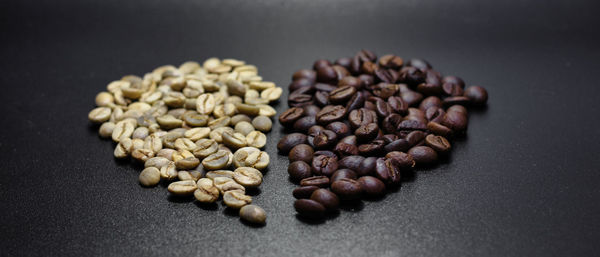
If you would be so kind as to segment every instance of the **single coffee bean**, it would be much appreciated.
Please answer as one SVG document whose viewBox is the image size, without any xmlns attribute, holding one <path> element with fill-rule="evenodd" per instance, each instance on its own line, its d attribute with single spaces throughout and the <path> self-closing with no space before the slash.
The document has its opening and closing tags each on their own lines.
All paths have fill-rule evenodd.
<svg viewBox="0 0 600 257">
<path fill-rule="evenodd" d="M 375 123 L 370 123 L 368 124 L 362 125 L 355 130 L 355 134 L 358 141 L 363 143 L 365 142 L 369 142 L 376 138 L 379 132 L 379 128 L 377 124 Z"/>
<path fill-rule="evenodd" d="M 339 138 L 347 136 L 351 134 L 350 127 L 346 124 L 342 122 L 332 122 L 326 126 L 326 129 L 329 130 L 333 131 L 337 136 Z"/>
<path fill-rule="evenodd" d="M 319 59 L 314 62 L 313 67 L 314 70 L 317 70 L 323 67 L 327 67 L 332 66 L 331 62 L 328 60 L 323 59 Z"/>
<path fill-rule="evenodd" d="M 303 134 L 299 133 L 292 133 L 285 136 L 278 142 L 277 147 L 279 152 L 285 154 L 289 153 L 290 150 L 295 146 L 301 144 L 305 144 L 307 141 L 307 136 Z"/>
<path fill-rule="evenodd" d="M 244 121 L 249 123 L 251 122 L 251 118 L 248 116 L 244 114 L 238 114 L 236 115 L 231 117 L 231 125 L 237 125 L 239 122 Z"/>
<path fill-rule="evenodd" d="M 361 92 L 356 92 L 348 101 L 346 105 L 347 112 L 351 112 L 352 111 L 363 107 L 365 102 L 365 95 Z"/>
<path fill-rule="evenodd" d="M 412 148 L 407 152 L 413 157 L 413 158 L 417 165 L 423 165 L 425 166 L 434 164 L 437 162 L 438 156 L 436 152 L 431 147 L 425 146 L 417 146 Z"/>
<path fill-rule="evenodd" d="M 361 163 L 362 163 L 365 159 L 366 158 L 358 155 L 354 155 L 352 156 L 348 156 L 343 158 L 339 161 L 338 162 L 339 167 L 342 168 L 346 168 L 354 171 L 358 171 L 360 168 Z M 362 172 L 359 174 L 363 174 Z"/>
<path fill-rule="evenodd" d="M 295 122 L 293 126 L 294 130 L 299 132 L 306 133 L 307 130 L 311 127 L 315 125 L 316 125 L 316 120 L 315 116 L 306 116 L 299 119 Z"/>
<path fill-rule="evenodd" d="M 441 122 L 441 121 L 443 117 L 446 113 L 444 110 L 444 109 L 434 106 L 430 107 L 425 111 L 425 116 L 428 121 Z"/>
<path fill-rule="evenodd" d="M 338 80 L 338 76 L 336 71 L 333 67 L 329 66 L 323 66 L 316 69 L 317 77 L 317 81 L 320 82 L 324 83 L 337 84 Z"/>
<path fill-rule="evenodd" d="M 345 137 L 344 137 L 338 142 L 343 143 L 344 143 L 352 145 L 357 145 L 357 137 L 354 135 L 350 135 Z"/>
<path fill-rule="evenodd" d="M 451 147 L 451 145 L 447 139 L 441 136 L 431 135 L 430 133 L 425 139 L 425 143 L 430 147 L 440 154 L 444 154 L 449 152 Z"/>
<path fill-rule="evenodd" d="M 342 142 L 340 142 L 335 146 L 334 151 L 338 156 L 344 156 L 357 155 L 358 153 L 358 147 L 354 144 L 350 144 Z"/>
<path fill-rule="evenodd" d="M 300 181 L 306 178 L 308 178 L 312 176 L 311 166 L 307 163 L 303 161 L 294 161 L 289 164 L 288 169 L 288 173 L 290 177 L 293 181 Z"/>
<path fill-rule="evenodd" d="M 321 91 L 317 91 L 314 96 L 314 101 L 317 106 L 324 106 L 329 104 L 329 95 L 327 92 Z"/>
<path fill-rule="evenodd" d="M 248 222 L 256 224 L 264 224 L 266 221 L 266 213 L 261 207 L 254 205 L 248 205 L 241 207 L 239 214 L 241 219 L 242 219 Z"/>
<path fill-rule="evenodd" d="M 199 127 L 206 126 L 207 123 L 208 125 L 209 116 L 204 114 L 200 114 L 196 112 L 192 111 L 191 112 L 187 112 L 182 115 L 182 118 L 186 125 L 194 127 Z"/>
<path fill-rule="evenodd" d="M 472 104 L 476 106 L 482 106 L 486 104 L 488 97 L 487 91 L 482 87 L 480 86 L 470 86 L 465 90 L 464 95 L 465 96 L 469 99 Z"/>
<path fill-rule="evenodd" d="M 230 152 L 224 151 L 225 150 L 220 150 L 208 156 L 202 160 L 202 164 L 204 168 L 211 170 L 215 170 L 220 169 L 226 167 L 230 159 Z"/>
<path fill-rule="evenodd" d="M 266 132 L 270 131 L 272 127 L 272 123 L 271 119 L 265 116 L 256 116 L 252 121 L 252 125 L 258 130 L 262 132 Z"/>
<path fill-rule="evenodd" d="M 95 123 L 102 123 L 109 120 L 111 115 L 111 108 L 107 107 L 98 107 L 94 109 L 88 114 L 88 116 L 89 120 Z"/>
<path fill-rule="evenodd" d="M 377 158 L 375 157 L 366 157 L 368 158 L 364 158 L 360 164 L 358 169 L 353 169 L 357 174 L 359 176 L 363 176 L 367 175 L 374 174 L 376 168 L 376 164 Z"/>
<path fill-rule="evenodd" d="M 374 177 L 370 176 L 363 176 L 357 180 L 360 184 L 363 189 L 364 193 L 368 196 L 375 197 L 380 196 L 385 194 L 385 190 L 386 188 L 384 183 L 380 180 Z"/>
<path fill-rule="evenodd" d="M 249 134 L 250 132 L 255 131 L 255 128 L 248 122 L 244 121 L 240 121 L 235 125 L 234 130 L 235 132 L 240 133 L 245 136 Z"/>
<path fill-rule="evenodd" d="M 158 168 L 154 167 L 147 167 L 140 173 L 139 177 L 139 181 L 142 186 L 148 187 L 152 187 L 157 185 L 160 181 L 160 172 Z"/>
<path fill-rule="evenodd" d="M 329 101 L 333 104 L 345 104 L 357 91 L 355 87 L 349 86 L 342 86 L 344 87 L 339 87 L 330 92 L 329 97 Z"/>
<path fill-rule="evenodd" d="M 330 177 L 331 182 L 334 182 L 343 178 L 352 179 L 357 179 L 357 175 L 356 174 L 353 170 L 347 169 L 339 169 Z"/>
<path fill-rule="evenodd" d="M 464 96 L 451 96 L 453 97 L 448 97 L 443 100 L 443 105 L 446 107 L 454 105 L 461 105 L 466 106 L 470 104 L 470 100 L 468 97 Z"/>
<path fill-rule="evenodd" d="M 363 191 L 362 187 L 358 181 L 351 179 L 344 178 L 339 180 L 332 183 L 331 188 L 332 192 L 336 194 L 340 199 L 345 200 L 358 200 L 361 196 Z"/>
<path fill-rule="evenodd" d="M 305 79 L 307 79 L 313 81 L 313 82 L 316 81 L 316 72 L 312 70 L 306 69 L 302 69 L 295 72 L 292 77 L 292 80 Z"/>
<path fill-rule="evenodd" d="M 336 171 L 338 167 L 337 158 L 334 153 L 334 156 L 322 155 L 315 156 L 312 161 L 312 171 L 314 174 L 321 175 L 330 176 Z"/>
<path fill-rule="evenodd" d="M 185 169 L 185 170 L 189 169 L 193 169 L 199 165 L 200 164 L 200 160 L 198 158 L 194 157 L 188 157 L 183 159 L 182 159 L 175 162 L 177 169 L 181 169 L 179 170 Z"/>
<path fill-rule="evenodd" d="M 312 160 L 314 152 L 313 148 L 306 144 L 300 144 L 295 146 L 290 150 L 290 151 L 288 155 L 290 162 L 301 161 L 303 161 L 307 163 L 312 163 Z"/>
<path fill-rule="evenodd" d="M 448 111 L 444 116 L 442 119 L 441 124 L 449 128 L 453 131 L 459 133 L 464 131 L 467 129 L 468 123 L 467 116 L 461 112 L 453 111 L 452 112 Z"/>
<path fill-rule="evenodd" d="M 236 191 L 240 192 L 245 193 L 245 188 L 241 185 L 236 182 L 231 178 L 225 177 L 216 177 L 212 180 L 215 186 L 219 191 L 222 194 L 229 191 Z"/>
<path fill-rule="evenodd" d="M 321 124 L 322 125 L 326 125 L 332 122 L 341 120 L 344 116 L 346 113 L 346 108 L 340 105 L 335 105 L 333 106 L 327 106 L 322 109 L 318 114 L 317 112 L 316 119 L 317 123 Z"/>
<path fill-rule="evenodd" d="M 382 67 L 392 69 L 398 69 L 402 67 L 403 65 L 403 59 L 397 56 L 389 54 L 390 55 L 385 55 L 380 57 L 379 60 L 379 65 Z"/>
<path fill-rule="evenodd" d="M 362 85 L 362 81 L 359 78 L 351 76 L 349 76 L 342 78 L 338 83 L 338 87 L 345 87 L 347 86 L 355 88 L 357 90 L 362 89 L 363 83 Z"/>
<path fill-rule="evenodd" d="M 226 205 L 227 207 L 235 209 L 238 209 L 251 203 L 252 203 L 252 199 L 250 196 L 246 195 L 242 192 L 237 190 L 233 190 L 231 191 L 226 191 L 223 195 L 223 201 Z"/>
<path fill-rule="evenodd" d="M 196 143 L 197 147 L 193 152 L 194 156 L 195 156 L 202 159 L 218 151 L 218 146 L 217 142 L 211 139 L 208 139 L 204 138 L 199 140 Z"/>
<path fill-rule="evenodd" d="M 248 146 L 258 148 L 263 148 L 266 144 L 267 139 L 266 135 L 259 131 L 253 131 L 246 135 L 246 142 Z"/>
<path fill-rule="evenodd" d="M 392 185 L 396 185 L 400 183 L 401 179 L 401 172 L 398 166 L 394 164 L 392 160 L 387 158 L 378 158 L 376 162 L 376 166 L 375 173 L 376 177 L 388 184 Z"/>
<path fill-rule="evenodd" d="M 304 115 L 309 116 L 316 117 L 317 113 L 321 110 L 321 108 L 315 105 L 307 105 L 302 107 L 303 111 L 304 109 Z"/>
<path fill-rule="evenodd" d="M 465 82 L 459 77 L 455 76 L 445 76 L 442 81 L 442 84 L 453 84 L 457 85 L 462 88 L 466 87 L 465 86 Z"/>
<path fill-rule="evenodd" d="M 408 66 L 414 67 L 421 70 L 427 70 L 432 68 L 432 67 L 426 60 L 420 59 L 418 59 L 414 58 L 416 59 L 411 59 L 405 64 Z"/>
<path fill-rule="evenodd" d="M 442 101 L 439 97 L 435 96 L 430 96 L 426 98 L 420 103 L 419 108 L 420 109 L 424 111 L 431 107 L 438 107 L 438 108 L 442 107 Z"/>
<path fill-rule="evenodd" d="M 262 182 L 263 175 L 262 174 L 259 170 L 249 167 L 239 167 L 234 171 L 233 178 L 236 182 L 243 186 L 247 188 L 250 188 L 259 186 Z"/>
<path fill-rule="evenodd" d="M 306 178 L 301 180 L 300 183 L 301 186 L 315 186 L 323 188 L 329 186 L 330 182 L 329 178 L 325 176 L 314 176 L 312 177 Z"/>
<path fill-rule="evenodd" d="M 326 189 L 316 189 L 311 195 L 310 199 L 315 201 L 321 204 L 325 207 L 326 210 L 330 212 L 338 210 L 339 206 L 339 199 L 337 195 Z"/>
<path fill-rule="evenodd" d="M 115 127 L 115 123 L 111 122 L 105 122 L 100 126 L 99 131 L 99 133 L 100 137 L 105 138 L 110 138 L 112 135 L 113 131 Z"/>
<path fill-rule="evenodd" d="M 420 131 L 411 131 L 406 137 L 406 139 L 411 146 L 414 146 L 419 144 L 425 139 L 426 135 L 424 132 Z"/>
<path fill-rule="evenodd" d="M 299 107 L 292 107 L 281 114 L 278 119 L 280 123 L 281 124 L 285 127 L 289 128 L 293 126 L 296 121 L 301 118 L 304 114 L 304 109 L 303 109 Z"/>
<path fill-rule="evenodd" d="M 415 166 L 415 162 L 412 156 L 409 154 L 403 152 L 395 151 L 391 151 L 393 152 L 388 152 L 385 156 L 385 158 L 391 160 L 393 165 L 397 166 L 400 170 L 407 170 L 411 169 Z"/>
<path fill-rule="evenodd" d="M 194 196 L 199 202 L 204 203 L 211 203 L 215 202 L 218 198 L 220 194 L 218 189 L 215 186 L 212 179 L 207 178 L 200 178 L 197 182 L 197 190 L 194 191 Z"/>
<path fill-rule="evenodd" d="M 243 134 L 239 133 L 224 132 L 222 135 L 223 140 L 223 144 L 228 147 L 235 150 L 246 146 L 247 145 L 246 138 Z"/>
<path fill-rule="evenodd" d="M 192 195 L 197 188 L 196 181 L 187 180 L 185 181 L 180 181 L 172 182 L 167 188 L 170 193 L 174 195 L 181 196 L 187 196 Z"/>
<path fill-rule="evenodd" d="M 255 148 L 251 147 L 244 147 L 237 150 L 233 156 L 233 163 L 235 167 L 250 167 L 255 168 L 261 170 L 265 169 L 268 166 L 270 159 L 269 155 L 265 152 Z"/>
<path fill-rule="evenodd" d="M 354 110 L 349 113 L 348 119 L 350 124 L 353 128 L 357 128 L 361 126 L 361 125 L 365 125 L 371 123 L 377 123 L 377 117 L 375 113 L 374 112 L 364 108 Z"/>
<path fill-rule="evenodd" d="M 453 83 L 443 83 L 442 86 L 442 90 L 445 95 L 452 96 L 462 96 L 464 93 L 464 89 L 460 85 Z"/>
<path fill-rule="evenodd" d="M 334 132 L 330 130 L 324 130 L 319 132 L 315 137 L 314 135 L 313 144 L 316 149 L 327 149 L 332 148 L 335 144 L 337 140 L 337 134 Z"/>
<path fill-rule="evenodd" d="M 348 69 L 350 68 L 351 58 L 343 57 L 345 58 L 340 58 L 335 61 L 335 64 L 341 66 L 346 67 L 344 68 Z"/>
<path fill-rule="evenodd" d="M 360 154 L 370 156 L 379 155 L 383 150 L 384 144 L 383 140 L 374 140 L 371 142 L 366 144 L 362 144 L 358 146 L 358 150 Z"/>
<path fill-rule="evenodd" d="M 293 190 L 293 196 L 297 199 L 305 199 L 310 198 L 310 197 L 315 190 L 319 189 L 319 187 L 315 186 L 302 186 Z"/>
<path fill-rule="evenodd" d="M 302 216 L 309 218 L 321 218 L 325 215 L 326 209 L 323 205 L 316 201 L 308 199 L 299 199 L 294 202 L 294 207 L 297 212 Z"/>
</svg>

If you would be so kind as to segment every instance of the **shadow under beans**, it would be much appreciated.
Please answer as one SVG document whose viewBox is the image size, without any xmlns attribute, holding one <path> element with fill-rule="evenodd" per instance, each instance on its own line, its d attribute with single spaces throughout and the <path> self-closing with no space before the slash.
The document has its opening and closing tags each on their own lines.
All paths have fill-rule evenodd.
<svg viewBox="0 0 600 257">
<path fill-rule="evenodd" d="M 256 196 L 260 194 L 261 193 L 261 189 L 259 188 L 247 188 L 246 191 L 246 195 L 252 196 Z"/>
<path fill-rule="evenodd" d="M 171 194 L 170 193 L 167 197 L 167 199 L 169 202 L 176 203 L 188 203 L 193 201 L 196 199 L 192 196 L 178 196 Z"/>
<path fill-rule="evenodd" d="M 306 217 L 299 214 L 296 214 L 296 218 L 300 221 L 306 224 L 311 225 L 317 225 L 324 224 L 326 220 L 326 216 L 322 217 L 315 218 L 311 217 Z"/>
<path fill-rule="evenodd" d="M 240 222 L 246 226 L 254 228 L 262 228 L 266 226 L 266 223 L 262 224 L 253 223 L 240 218 Z"/>
<path fill-rule="evenodd" d="M 218 204 L 216 202 L 210 203 L 204 203 L 197 201 L 195 201 L 194 204 L 198 207 L 204 210 L 213 211 L 214 211 L 218 210 Z"/>
<path fill-rule="evenodd" d="M 239 209 L 235 209 L 228 207 L 227 207 L 223 210 L 223 214 L 230 217 L 238 217 L 239 215 Z"/>
<path fill-rule="evenodd" d="M 340 209 L 345 211 L 354 212 L 358 212 L 364 209 L 364 202 L 360 200 L 355 200 L 351 201 L 341 201 L 340 204 Z"/>
</svg>

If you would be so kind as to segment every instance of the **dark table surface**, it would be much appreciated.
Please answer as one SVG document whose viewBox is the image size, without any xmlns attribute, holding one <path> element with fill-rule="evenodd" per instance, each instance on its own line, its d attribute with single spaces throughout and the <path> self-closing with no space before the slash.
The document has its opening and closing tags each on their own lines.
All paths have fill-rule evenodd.
<svg viewBox="0 0 600 257">
<path fill-rule="evenodd" d="M 182 1 L 109 1 L 94 2 L 74 1 L 1 1 L 0 6 L 0 75 L 2 113 L 0 131 L 0 255 L 31 256 L 145 255 L 296 256 L 322 255 L 331 256 L 593 256 L 600 252 L 600 130 L 600 91 L 596 76 L 600 69 L 598 1 Z M 258 66 L 261 76 L 286 88 L 294 71 L 311 65 L 315 59 L 350 56 L 363 47 L 380 54 L 394 53 L 406 58 L 421 57 L 430 61 L 439 72 L 462 76 L 468 84 L 484 85 L 490 92 L 489 108 L 471 113 L 467 140 L 455 143 L 450 162 L 417 173 L 415 179 L 383 199 L 341 211 L 338 217 L 316 225 L 296 219 L 291 192 L 294 187 L 287 179 L 287 158 L 277 155 L 275 145 L 282 134 L 277 123 L 269 136 L 267 151 L 273 159 L 255 202 L 268 212 L 268 225 L 258 228 L 247 226 L 220 206 L 216 209 L 202 208 L 191 202 L 170 199 L 165 188 L 144 189 L 137 184 L 138 168 L 116 162 L 112 157 L 113 143 L 100 139 L 87 120 L 96 93 L 105 89 L 107 83 L 126 74 L 143 74 L 158 66 L 214 57 L 236 57 Z M 287 108 L 283 100 L 277 107 L 277 111 Z"/>
</svg>

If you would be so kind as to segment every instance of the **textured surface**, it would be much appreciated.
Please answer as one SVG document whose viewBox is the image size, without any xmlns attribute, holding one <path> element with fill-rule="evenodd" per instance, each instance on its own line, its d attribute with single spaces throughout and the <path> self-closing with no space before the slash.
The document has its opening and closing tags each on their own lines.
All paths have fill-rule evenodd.
<svg viewBox="0 0 600 257">
<path fill-rule="evenodd" d="M 367 255 L 380 256 L 590 256 L 600 252 L 600 189 L 600 132 L 597 77 L 600 55 L 596 1 L 547 1 L 538 5 L 531 1 L 401 1 L 258 1 L 109 1 L 86 3 L 79 1 L 1 1 L 0 6 L 0 71 L 2 118 L 0 132 L 0 255 L 42 256 L 119 255 L 210 255 L 287 256 L 323 254 L 329 256 Z M 332 59 L 353 54 L 361 48 L 369 48 L 379 54 L 394 53 L 404 57 L 425 57 L 442 73 L 462 76 L 468 84 L 479 84 L 489 89 L 490 99 L 488 110 L 472 113 L 467 140 L 456 143 L 450 162 L 417 174 L 415 179 L 384 199 L 342 211 L 338 217 L 315 225 L 296 219 L 291 192 L 294 186 L 287 181 L 286 157 L 276 155 L 275 141 L 280 137 L 280 126 L 276 123 L 267 148 L 273 162 L 254 201 L 268 212 L 267 227 L 253 228 L 242 223 L 222 206 L 204 209 L 192 203 L 169 199 L 165 188 L 144 189 L 137 184 L 138 167 L 116 162 L 112 157 L 113 143 L 100 140 L 86 119 L 95 95 L 110 81 L 128 73 L 140 74 L 162 64 L 177 64 L 190 59 L 201 60 L 212 56 L 240 58 L 258 66 L 263 77 L 286 87 L 293 72 L 320 57 Z M 278 111 L 286 107 L 283 100 Z"/>
</svg>

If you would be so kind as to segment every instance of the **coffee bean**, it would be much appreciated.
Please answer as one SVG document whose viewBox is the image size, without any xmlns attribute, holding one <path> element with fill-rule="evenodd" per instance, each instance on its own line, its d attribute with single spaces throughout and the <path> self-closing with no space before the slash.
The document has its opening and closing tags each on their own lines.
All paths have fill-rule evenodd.
<svg viewBox="0 0 600 257">
<path fill-rule="evenodd" d="M 360 184 L 363 189 L 364 193 L 368 196 L 375 197 L 385 194 L 385 190 L 386 188 L 384 183 L 380 180 L 374 177 L 370 176 L 364 176 L 362 177 L 361 177 L 357 180 Z"/>
<path fill-rule="evenodd" d="M 310 198 L 310 197 L 315 190 L 319 189 L 319 187 L 315 186 L 302 186 L 293 190 L 293 196 L 297 199 L 305 199 Z"/>
<path fill-rule="evenodd" d="M 425 146 L 417 146 L 412 148 L 407 152 L 413 157 L 413 158 L 417 165 L 423 165 L 425 166 L 434 164 L 437 162 L 438 156 L 436 152 L 431 147 Z"/>
<path fill-rule="evenodd" d="M 100 137 L 105 138 L 110 138 L 112 135 L 113 131 L 115 127 L 115 123 L 111 122 L 105 122 L 100 126 L 99 131 L 99 133 Z"/>
<path fill-rule="evenodd" d="M 313 140 L 313 144 L 316 149 L 327 149 L 332 148 L 335 144 L 337 140 L 337 134 L 334 132 L 330 130 L 324 130 L 322 131 L 321 131 L 315 135 Z"/>
<path fill-rule="evenodd" d="M 459 112 L 447 112 L 442 119 L 441 124 L 447 127 L 456 132 L 462 132 L 466 130 L 468 125 L 468 121 L 466 115 Z"/>
<path fill-rule="evenodd" d="M 399 168 L 401 170 L 408 170 L 412 169 L 415 165 L 415 161 L 411 155 L 403 152 L 395 151 L 391 151 L 393 152 L 388 152 L 385 156 L 385 158 L 391 160 L 392 164 Z"/>
<path fill-rule="evenodd" d="M 312 70 L 306 69 L 302 69 L 295 72 L 292 77 L 292 80 L 296 81 L 297 80 L 302 79 L 306 79 L 310 81 L 316 81 L 316 72 Z"/>
<path fill-rule="evenodd" d="M 435 122 L 431 121 L 433 122 L 429 122 L 427 125 L 428 130 L 432 132 L 433 134 L 447 137 L 451 136 L 452 132 L 453 131 L 449 128 L 439 123 Z"/>
<path fill-rule="evenodd" d="M 268 166 L 270 159 L 269 155 L 265 152 L 253 147 L 244 147 L 239 149 L 233 154 L 233 158 L 232 162 L 235 167 L 250 167 L 262 170 Z"/>
<path fill-rule="evenodd" d="M 349 76 L 342 78 L 338 83 L 338 87 L 340 88 L 349 86 L 354 88 L 357 90 L 362 88 L 363 87 L 363 83 L 362 82 L 359 78 L 350 76 Z"/>
<path fill-rule="evenodd" d="M 300 185 L 303 186 L 314 186 L 321 187 L 321 188 L 329 186 L 330 182 L 329 178 L 325 176 L 312 176 L 314 177 L 305 178 L 300 181 Z"/>
<path fill-rule="evenodd" d="M 95 123 L 102 123 L 109 120 L 111 115 L 111 109 L 107 107 L 98 107 L 94 109 L 88 114 L 88 116 L 89 120 Z"/>
<path fill-rule="evenodd" d="M 446 153 L 450 151 L 451 146 L 448 140 L 445 138 L 441 136 L 432 135 L 430 134 L 425 138 L 425 142 L 426 144 L 437 152 L 441 154 L 442 154 Z"/>
<path fill-rule="evenodd" d="M 416 59 L 411 59 L 405 64 L 408 66 L 414 67 L 421 70 L 427 70 L 432 68 L 432 67 L 426 60 L 420 59 L 418 59 L 414 58 Z"/>
<path fill-rule="evenodd" d="M 376 138 L 379 132 L 379 128 L 377 124 L 375 123 L 371 123 L 363 125 L 362 125 L 355 130 L 355 134 L 357 138 L 358 142 L 369 142 Z"/>
<path fill-rule="evenodd" d="M 470 86 L 465 90 L 464 95 L 465 96 L 469 99 L 472 104 L 476 106 L 482 106 L 486 104 L 488 97 L 487 91 L 482 87 L 478 86 Z"/>
<path fill-rule="evenodd" d="M 154 167 L 147 167 L 141 172 L 139 176 L 139 180 L 140 184 L 146 187 L 150 187 L 155 186 L 160 182 L 160 172 L 158 168 Z"/>
<path fill-rule="evenodd" d="M 309 218 L 321 218 L 324 216 L 326 209 L 323 205 L 316 201 L 308 199 L 299 199 L 294 202 L 294 207 L 297 212 L 302 216 Z"/>
<path fill-rule="evenodd" d="M 343 178 L 353 179 L 357 179 L 357 176 L 355 172 L 350 169 L 339 169 L 330 177 L 331 182 L 334 182 Z"/>
<path fill-rule="evenodd" d="M 317 189 L 311 194 L 310 199 L 315 201 L 321 204 L 325 207 L 326 210 L 330 212 L 335 211 L 339 208 L 339 199 L 337 195 L 326 189 Z"/>
<path fill-rule="evenodd" d="M 337 181 L 336 181 L 331 184 L 331 188 L 332 192 L 336 194 L 340 199 L 345 200 L 356 200 L 360 198 L 362 194 L 363 190 L 361 185 L 358 181 L 351 179 L 343 178 Z"/>
<path fill-rule="evenodd" d="M 374 174 L 376 168 L 376 164 L 377 158 L 375 157 L 366 157 L 368 158 L 364 158 L 360 164 L 358 169 L 353 169 L 357 174 L 359 176 L 363 176 L 367 175 Z"/>
<path fill-rule="evenodd" d="M 320 107 L 319 107 L 315 105 L 307 105 L 302 107 L 304 111 L 304 115 L 309 116 L 316 117 L 316 114 L 321 110 Z"/>
<path fill-rule="evenodd" d="M 259 131 L 252 131 L 245 137 L 247 145 L 251 147 L 259 148 L 263 148 L 266 144 L 267 139 L 266 135 Z"/>
<path fill-rule="evenodd" d="M 317 81 L 319 82 L 326 83 L 337 84 L 338 80 L 338 76 L 336 70 L 331 66 L 322 66 L 317 69 L 316 68 L 317 77 Z"/>
<path fill-rule="evenodd" d="M 376 166 L 375 173 L 376 177 L 383 181 L 387 184 L 392 185 L 396 185 L 400 183 L 401 179 L 401 172 L 398 166 L 394 164 L 392 160 L 387 158 L 378 158 L 376 162 Z"/>
<path fill-rule="evenodd" d="M 465 86 L 465 82 L 459 77 L 455 76 L 447 76 L 443 78 L 442 83 L 443 84 L 453 84 L 457 85 L 462 88 L 466 87 Z"/>
<path fill-rule="evenodd" d="M 317 91 L 314 96 L 314 103 L 318 106 L 324 106 L 329 104 L 329 94 L 326 92 L 321 91 Z"/>
<path fill-rule="evenodd" d="M 279 117 L 279 122 L 285 127 L 290 127 L 299 119 L 304 115 L 304 109 L 297 107 L 293 107 L 283 112 Z"/>
<path fill-rule="evenodd" d="M 197 190 L 194 191 L 194 196 L 199 202 L 204 203 L 211 203 L 215 202 L 218 198 L 220 194 L 218 189 L 215 186 L 212 179 L 207 178 L 202 178 L 197 181 Z"/>
<path fill-rule="evenodd" d="M 299 119 L 295 122 L 293 126 L 294 130 L 300 132 L 305 133 L 308 129 L 316 124 L 316 118 L 313 116 L 306 116 Z"/>
<path fill-rule="evenodd" d="M 251 223 L 258 224 L 264 224 L 266 221 L 266 212 L 261 208 L 255 205 L 248 205 L 241 207 L 239 214 L 241 219 L 242 219 Z"/>
<path fill-rule="evenodd" d="M 352 111 L 363 107 L 364 106 L 365 98 L 363 93 L 361 92 L 357 92 L 349 99 L 346 105 L 347 112 L 351 112 Z"/>
<path fill-rule="evenodd" d="M 348 117 L 349 122 L 350 124 L 353 128 L 357 128 L 361 126 L 361 125 L 365 125 L 371 123 L 377 123 L 377 117 L 376 115 L 373 111 L 363 108 L 351 111 Z"/>
<path fill-rule="evenodd" d="M 300 144 L 295 146 L 290 150 L 290 151 L 288 155 L 290 162 L 301 161 L 303 161 L 307 163 L 312 163 L 312 160 L 314 152 L 313 148 L 306 144 Z"/>
<path fill-rule="evenodd" d="M 406 139 L 411 146 L 414 146 L 419 144 L 423 141 L 426 136 L 426 135 L 424 132 L 420 131 L 411 131 L 406 137 Z"/>
<path fill-rule="evenodd" d="M 397 56 L 393 55 L 383 55 L 385 56 L 381 56 L 379 60 L 379 65 L 382 67 L 392 69 L 398 69 L 402 67 L 403 65 L 403 59 Z"/>
<path fill-rule="evenodd" d="M 342 122 L 332 122 L 326 126 L 326 129 L 332 131 L 336 134 L 338 138 L 343 137 L 350 135 L 351 131 L 350 132 L 350 127 L 346 124 Z"/>
<path fill-rule="evenodd" d="M 202 164 L 204 168 L 211 170 L 215 170 L 220 169 L 226 167 L 230 159 L 230 153 L 226 151 L 222 150 L 220 150 L 208 156 L 202 160 Z"/>
<path fill-rule="evenodd" d="M 346 168 L 350 169 L 354 171 L 359 171 L 361 167 L 361 164 L 365 159 L 366 158 L 358 155 L 354 155 L 352 156 L 348 156 L 343 158 L 339 161 L 338 162 L 339 167 L 342 168 Z M 361 171 L 360 174 L 364 174 Z"/>
<path fill-rule="evenodd" d="M 326 125 L 332 122 L 341 120 L 344 116 L 346 113 L 346 108 L 340 105 L 335 105 L 333 106 L 327 106 L 322 109 L 318 114 L 317 112 L 316 119 L 317 123 L 321 124 L 322 125 Z"/>
<path fill-rule="evenodd" d="M 314 70 L 317 70 L 323 67 L 327 67 L 332 66 L 331 62 L 327 60 L 323 59 L 319 59 L 314 62 L 313 67 Z"/>
<path fill-rule="evenodd" d="M 226 191 L 223 195 L 223 201 L 226 205 L 226 206 L 230 208 L 237 209 L 241 208 L 251 203 L 252 203 L 252 199 L 250 196 L 246 195 L 242 192 L 237 190 L 234 190 L 230 191 Z"/>
<path fill-rule="evenodd" d="M 223 194 L 229 191 L 237 191 L 242 193 L 243 195 L 245 192 L 245 188 L 241 185 L 236 182 L 231 178 L 225 177 L 215 177 L 213 180 L 214 186 L 218 189 L 221 194 Z"/>
<path fill-rule="evenodd" d="M 272 127 L 272 123 L 271 119 L 265 116 L 256 116 L 252 121 L 252 125 L 258 130 L 262 132 L 266 132 L 270 131 Z"/>
<path fill-rule="evenodd" d="M 366 144 L 362 144 L 358 146 L 358 150 L 360 154 L 370 156 L 379 155 L 383 149 L 385 143 L 381 140 L 374 140 L 371 142 Z"/>
<path fill-rule="evenodd" d="M 329 101 L 333 104 L 345 104 L 357 91 L 355 87 L 349 86 L 343 86 L 337 88 L 330 92 L 329 97 Z"/>
<path fill-rule="evenodd" d="M 443 83 L 442 86 L 442 90 L 445 95 L 452 96 L 462 96 L 464 93 L 463 87 L 460 86 L 460 85 L 452 83 Z"/>
<path fill-rule="evenodd" d="M 262 174 L 259 170 L 249 167 L 238 167 L 240 168 L 236 168 L 233 175 L 233 179 L 238 183 L 243 186 L 247 188 L 250 188 L 259 186 L 262 182 L 263 175 Z"/>
<path fill-rule="evenodd" d="M 278 142 L 277 147 L 278 151 L 281 153 L 287 154 L 294 146 L 301 144 L 305 144 L 307 141 L 307 136 L 303 134 L 299 133 L 293 133 L 285 136 Z"/>
<path fill-rule="evenodd" d="M 181 196 L 187 196 L 192 195 L 197 188 L 196 182 L 188 180 L 184 181 L 180 181 L 172 182 L 167 188 L 170 193 L 174 195 Z"/>
<path fill-rule="evenodd" d="M 342 142 L 340 142 L 335 146 L 334 151 L 338 156 L 342 156 L 357 155 L 358 153 L 358 147 L 354 144 L 350 144 Z"/>
<path fill-rule="evenodd" d="M 312 171 L 314 174 L 321 175 L 330 176 L 336 171 L 338 167 L 337 158 L 334 153 L 334 155 L 333 156 L 323 155 L 319 155 L 314 157 L 312 161 Z"/>
<path fill-rule="evenodd" d="M 294 161 L 289 164 L 288 169 L 288 173 L 290 177 L 293 181 L 300 181 L 304 179 L 312 176 L 311 167 L 309 164 L 303 161 Z"/>
</svg>

